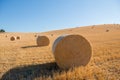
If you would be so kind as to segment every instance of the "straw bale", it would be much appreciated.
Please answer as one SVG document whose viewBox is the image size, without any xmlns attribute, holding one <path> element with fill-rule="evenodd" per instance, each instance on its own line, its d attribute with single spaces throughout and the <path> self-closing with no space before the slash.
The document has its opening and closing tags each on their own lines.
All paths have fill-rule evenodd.
<svg viewBox="0 0 120 80">
<path fill-rule="evenodd" d="M 15 38 L 17 37 L 14 36 L 10 37 L 11 42 L 12 41 L 15 41 L 17 39 Z"/>
<path fill-rule="evenodd" d="M 36 40 L 37 45 L 40 46 L 48 46 L 50 42 L 48 37 L 46 36 L 38 36 Z"/>
<path fill-rule="evenodd" d="M 86 40 L 83 36 L 79 35 L 75 35 L 75 34 L 73 35 L 63 35 L 58 37 L 55 41 L 52 47 L 52 51 L 54 55 L 56 62 L 60 68 L 65 69 L 71 68 L 75 66 L 77 67 L 78 66 L 85 66 L 89 63 L 92 53 L 91 46 L 87 39 Z"/>
</svg>

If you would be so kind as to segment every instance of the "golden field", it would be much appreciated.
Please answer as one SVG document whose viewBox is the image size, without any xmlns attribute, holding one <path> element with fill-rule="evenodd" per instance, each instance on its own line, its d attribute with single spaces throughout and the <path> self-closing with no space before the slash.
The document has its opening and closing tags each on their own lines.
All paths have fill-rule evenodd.
<svg viewBox="0 0 120 80">
<path fill-rule="evenodd" d="M 120 25 L 118 24 L 106 24 L 102 25 L 96 25 L 80 27 L 73 28 L 61 30 L 52 31 L 40 33 L 7 33 L 9 32 L 4 33 L 0 33 L 0 79 L 3 80 L 120 80 Z M 92 56 L 90 61 L 88 65 L 84 67 L 84 66 L 77 67 L 67 70 L 62 70 L 56 65 L 54 57 L 52 53 L 52 45 L 54 41 L 58 36 L 62 35 L 64 34 L 79 34 L 85 37 L 90 43 L 92 47 Z M 48 46 L 44 46 L 38 47 L 36 43 L 36 36 L 34 35 L 44 35 L 50 38 L 50 45 Z M 10 41 L 10 36 L 21 36 L 20 40 Z"/>
</svg>

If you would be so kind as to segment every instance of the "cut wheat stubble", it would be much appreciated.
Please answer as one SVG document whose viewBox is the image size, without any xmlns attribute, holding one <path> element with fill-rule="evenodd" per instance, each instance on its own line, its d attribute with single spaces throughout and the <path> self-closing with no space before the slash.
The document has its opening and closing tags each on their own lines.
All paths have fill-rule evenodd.
<svg viewBox="0 0 120 80">
<path fill-rule="evenodd" d="M 81 66 L 85 66 L 89 63 L 92 53 L 92 49 L 90 44 L 83 36 L 77 35 L 65 35 L 58 37 L 55 41 L 52 48 L 53 53 L 57 64 L 60 68 L 64 69 L 68 69 L 74 67 Z"/>
<path fill-rule="evenodd" d="M 36 40 L 37 45 L 40 46 L 48 46 L 50 42 L 48 37 L 46 36 L 38 36 Z"/>
</svg>

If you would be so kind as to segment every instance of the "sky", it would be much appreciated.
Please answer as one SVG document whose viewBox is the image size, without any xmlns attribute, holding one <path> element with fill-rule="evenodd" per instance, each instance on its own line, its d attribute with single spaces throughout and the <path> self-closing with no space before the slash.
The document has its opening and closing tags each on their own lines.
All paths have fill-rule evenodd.
<svg viewBox="0 0 120 80">
<path fill-rule="evenodd" d="M 103 24 L 120 24 L 120 0 L 0 0 L 0 29 L 4 29 L 7 32 L 43 32 L 48 31 L 61 29 L 72 28 L 80 26 L 85 26 Z"/>
</svg>

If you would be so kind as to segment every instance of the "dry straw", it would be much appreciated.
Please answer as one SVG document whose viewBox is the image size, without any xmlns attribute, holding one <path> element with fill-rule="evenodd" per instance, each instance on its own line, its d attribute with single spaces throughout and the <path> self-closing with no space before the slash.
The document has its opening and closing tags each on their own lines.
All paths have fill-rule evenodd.
<svg viewBox="0 0 120 80">
<path fill-rule="evenodd" d="M 91 56 L 92 52 L 90 44 L 83 36 L 77 35 L 65 35 L 58 37 L 55 41 L 53 45 L 52 49 L 56 62 L 60 68 L 64 69 L 68 69 L 73 67 L 76 66 L 85 66 L 89 63 Z"/>
<path fill-rule="evenodd" d="M 14 36 L 10 37 L 11 42 L 12 41 L 15 41 L 17 39 L 15 38 L 17 37 Z"/>
<path fill-rule="evenodd" d="M 48 46 L 50 42 L 48 37 L 46 36 L 38 36 L 36 40 L 37 45 L 40 46 Z"/>
</svg>

